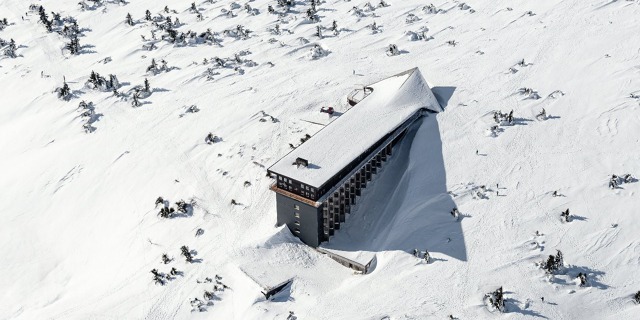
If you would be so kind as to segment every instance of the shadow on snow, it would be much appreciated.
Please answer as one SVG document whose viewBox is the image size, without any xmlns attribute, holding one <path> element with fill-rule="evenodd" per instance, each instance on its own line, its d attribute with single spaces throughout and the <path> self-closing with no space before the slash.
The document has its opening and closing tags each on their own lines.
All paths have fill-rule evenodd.
<svg viewBox="0 0 640 320">
<path fill-rule="evenodd" d="M 380 172 L 357 200 L 355 208 L 342 226 L 328 242 L 322 243 L 325 248 L 351 252 L 362 251 L 377 252 L 398 250 L 410 253 L 415 249 L 438 252 L 462 261 L 467 261 L 466 247 L 461 226 L 449 213 L 456 205 L 451 195 L 447 193 L 445 168 L 442 151 L 442 142 L 436 115 L 429 114 L 410 127 L 404 139 L 394 147 L 393 154 Z"/>
<path fill-rule="evenodd" d="M 447 108 L 448 104 L 448 102 L 456 89 L 456 87 L 444 86 L 440 87 L 436 86 L 432 88 L 431 89 L 441 106 L 443 110 Z"/>
</svg>

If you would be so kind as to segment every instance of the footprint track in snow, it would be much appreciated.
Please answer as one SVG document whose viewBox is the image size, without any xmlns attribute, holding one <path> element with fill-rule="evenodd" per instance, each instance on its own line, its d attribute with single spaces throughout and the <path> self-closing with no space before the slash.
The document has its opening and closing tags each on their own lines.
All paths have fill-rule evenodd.
<svg viewBox="0 0 640 320">
<path fill-rule="evenodd" d="M 617 135 L 618 133 L 618 120 L 614 118 L 609 118 L 605 119 L 601 119 L 600 123 L 597 129 L 598 133 L 602 136 L 606 136 L 613 137 Z"/>
</svg>

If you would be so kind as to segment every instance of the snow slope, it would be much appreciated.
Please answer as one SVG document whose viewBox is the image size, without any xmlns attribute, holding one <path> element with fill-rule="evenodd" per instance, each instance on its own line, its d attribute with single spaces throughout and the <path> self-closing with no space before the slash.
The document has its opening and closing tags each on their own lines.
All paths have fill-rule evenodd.
<svg viewBox="0 0 640 320">
<path fill-rule="evenodd" d="M 309 5 L 302 0 L 279 22 L 282 34 L 272 34 L 278 18 L 266 10 L 274 1 L 257 0 L 248 3 L 260 13 L 254 16 L 237 7 L 231 19 L 222 13 L 232 1 L 197 2 L 203 21 L 188 11 L 191 1 L 133 1 L 123 6 L 108 4 L 106 10 L 80 11 L 75 0 L 34 1 L 48 10 L 76 17 L 86 36 L 81 37 L 82 53 L 74 57 L 63 51 L 64 38 L 46 31 L 25 1 L 2 0 L 0 15 L 13 23 L 0 32 L 0 39 L 16 39 L 18 58 L 0 58 L 0 213 L 3 218 L 0 227 L 0 319 L 286 319 L 292 310 L 299 319 L 442 319 L 451 314 L 461 319 L 522 318 L 575 319 L 636 319 L 640 309 L 630 299 L 640 288 L 636 274 L 640 266 L 639 182 L 614 190 L 607 189 L 609 175 L 629 173 L 640 177 L 640 101 L 629 94 L 640 94 L 640 45 L 638 39 L 640 2 L 619 0 L 471 1 L 462 10 L 454 1 L 434 1 L 435 6 L 447 12 L 427 14 L 422 0 L 386 1 L 390 6 L 355 14 L 352 7 L 364 8 L 366 1 L 327 0 L 318 6 L 319 24 L 328 28 L 335 19 L 341 31 L 336 37 L 326 29 L 322 40 L 314 36 L 317 24 L 303 18 Z M 307 133 L 315 134 L 322 126 L 303 120 L 317 118 L 320 107 L 332 106 L 342 113 L 347 107 L 345 98 L 351 89 L 418 66 L 441 101 L 445 112 L 424 118 L 363 196 L 375 200 L 359 207 L 326 246 L 352 254 L 376 255 L 376 267 L 369 275 L 358 275 L 298 242 L 286 229 L 275 227 L 275 199 L 264 171 Z M 167 4 L 184 25 L 177 30 L 216 31 L 222 46 L 204 44 L 182 47 L 159 41 L 156 50 L 144 51 L 141 35 L 151 39 L 150 24 L 143 19 L 147 8 L 156 16 Z M 148 78 L 154 91 L 137 109 L 117 97 L 82 87 L 93 69 L 103 75 L 117 74 L 125 93 Z M 193 312 L 189 302 L 214 286 L 196 281 L 219 274 L 227 287 L 205 312 Z M 172 203 L 193 198 L 197 203 L 191 215 L 162 220 L 153 204 L 159 195 Z M 535 264 L 559 249 L 564 253 L 567 274 L 549 278 Z M 504 285 L 508 313 L 494 315 L 482 305 L 482 295 Z M 493 124 L 492 111 L 508 112 L 513 109 L 517 122 L 491 138 L 484 133 Z M 84 133 L 77 103 L 92 100 L 99 118 L 92 133 Z M 272 301 L 265 301 L 259 285 L 268 285 L 293 276 L 293 285 Z M 206 80 L 212 57 L 233 58 L 237 52 L 243 63 L 214 70 L 213 80 Z M 150 269 L 168 272 L 172 266 L 184 273 L 164 286 L 153 284 Z M 152 58 L 165 59 L 174 70 L 153 76 L 144 73 Z M 57 99 L 54 89 L 62 85 L 64 76 L 76 96 L 68 102 Z M 221 35 L 240 24 L 253 31 L 245 41 Z M 430 41 L 411 41 L 405 33 L 427 26 Z M 179 254 L 182 244 L 197 251 L 197 263 L 187 264 Z M 428 265 L 411 255 L 414 248 L 430 250 L 435 261 Z M 473 199 L 471 189 L 486 184 L 488 199 Z M 536 90 L 542 99 L 528 99 L 517 91 L 524 86 Z M 579 288 L 572 277 L 586 271 L 591 284 Z M 309 50 L 319 43 L 329 54 L 314 59 Z M 574 221 L 562 224 L 559 214 L 570 207 Z M 203 140 L 210 131 L 223 140 L 210 146 Z M 448 213 L 455 204 L 464 216 L 458 223 Z M 402 54 L 390 57 L 384 51 L 393 42 Z M 544 122 L 534 117 L 544 107 L 551 118 Z M 133 27 L 123 23 L 127 12 L 138 22 Z M 176 260 L 164 266 L 161 253 L 167 253 Z M 184 113 L 189 105 L 198 105 L 199 113 Z M 258 285 L 246 272 L 262 277 Z M 376 33 L 368 26 L 374 22 L 380 27 Z M 419 19 L 407 24 L 409 13 Z M 565 196 L 552 198 L 554 189 Z M 279 119 L 275 123 L 260 111 Z"/>
</svg>

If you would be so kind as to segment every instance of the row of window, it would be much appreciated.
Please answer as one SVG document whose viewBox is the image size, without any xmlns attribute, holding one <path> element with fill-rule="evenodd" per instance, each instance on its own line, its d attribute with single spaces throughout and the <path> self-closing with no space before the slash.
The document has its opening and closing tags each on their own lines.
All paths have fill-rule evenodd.
<svg viewBox="0 0 640 320">
<path fill-rule="evenodd" d="M 277 184 L 278 188 L 289 191 L 308 198 L 315 198 L 316 188 L 296 182 L 286 177 L 278 175 L 277 180 L 278 180 Z"/>
<path fill-rule="evenodd" d="M 294 231 L 296 234 L 300 234 L 300 228 L 299 230 L 300 222 L 300 213 L 298 212 L 294 212 L 294 216 L 295 220 L 294 222 L 296 226 L 296 227 L 294 230 Z M 299 206 L 298 205 L 294 205 L 294 209 L 297 210 L 299 210 Z"/>
<path fill-rule="evenodd" d="M 278 180 L 280 181 L 284 181 L 286 183 L 292 184 L 293 182 L 292 180 L 282 176 L 278 175 Z"/>
<path fill-rule="evenodd" d="M 278 175 L 278 180 L 287 184 L 292 185 L 294 184 L 294 181 L 285 177 Z M 315 188 L 301 183 L 300 184 L 301 189 L 313 193 L 316 191 Z"/>
</svg>

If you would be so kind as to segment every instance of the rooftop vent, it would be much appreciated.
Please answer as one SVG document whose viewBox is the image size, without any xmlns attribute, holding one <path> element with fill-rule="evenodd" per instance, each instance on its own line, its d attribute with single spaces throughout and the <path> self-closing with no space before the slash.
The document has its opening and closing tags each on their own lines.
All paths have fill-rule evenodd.
<svg viewBox="0 0 640 320">
<path fill-rule="evenodd" d="M 298 157 L 295 162 L 294 165 L 300 166 L 301 165 L 305 167 L 308 167 L 308 160 Z"/>
</svg>

